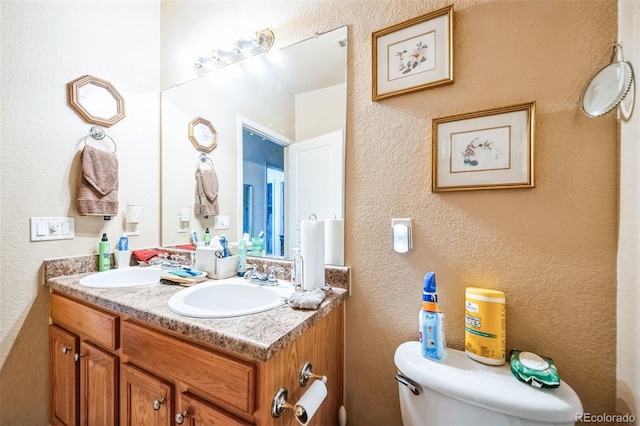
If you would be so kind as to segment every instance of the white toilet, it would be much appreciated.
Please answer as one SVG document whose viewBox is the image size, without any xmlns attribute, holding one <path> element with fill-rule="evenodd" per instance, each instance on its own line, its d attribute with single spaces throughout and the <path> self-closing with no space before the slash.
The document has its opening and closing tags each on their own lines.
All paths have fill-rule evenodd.
<svg viewBox="0 0 640 426">
<path fill-rule="evenodd" d="M 508 363 L 502 366 L 490 366 L 472 360 L 463 352 L 447 348 L 443 361 L 434 361 L 422 357 L 420 342 L 405 342 L 398 347 L 395 353 L 395 363 L 398 369 L 399 392 L 403 426 L 481 426 L 520 425 L 524 426 L 543 425 L 575 425 L 577 413 L 582 413 L 582 404 L 572 388 L 564 382 L 556 389 L 538 389 L 519 381 L 513 376 Z"/>
</svg>

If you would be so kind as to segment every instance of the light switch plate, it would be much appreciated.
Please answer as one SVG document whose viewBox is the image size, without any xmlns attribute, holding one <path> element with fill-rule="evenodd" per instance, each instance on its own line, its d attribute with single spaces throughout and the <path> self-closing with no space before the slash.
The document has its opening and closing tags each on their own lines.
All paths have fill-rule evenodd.
<svg viewBox="0 0 640 426">
<path fill-rule="evenodd" d="M 229 229 L 229 216 L 223 216 L 219 215 L 215 217 L 214 225 L 214 229 Z"/>
<path fill-rule="evenodd" d="M 73 217 L 33 217 L 30 219 L 31 225 L 31 241 L 39 241 L 54 240 L 71 239 L 75 238 L 75 228 L 74 224 L 75 220 Z"/>
</svg>

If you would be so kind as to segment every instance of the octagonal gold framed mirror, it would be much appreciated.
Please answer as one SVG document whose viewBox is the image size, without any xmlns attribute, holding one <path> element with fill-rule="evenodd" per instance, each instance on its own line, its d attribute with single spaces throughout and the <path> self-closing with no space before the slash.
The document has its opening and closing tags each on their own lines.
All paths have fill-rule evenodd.
<svg viewBox="0 0 640 426">
<path fill-rule="evenodd" d="M 211 123 L 211 122 L 201 117 L 197 117 L 189 123 L 188 130 L 188 135 L 189 139 L 195 148 L 199 151 L 203 151 L 208 153 L 214 150 L 217 146 L 217 132 Z"/>
<path fill-rule="evenodd" d="M 67 103 L 86 123 L 101 125 L 105 127 L 109 127 L 121 120 L 125 117 L 125 112 L 124 99 L 110 82 L 90 75 L 85 75 L 67 83 Z"/>
</svg>

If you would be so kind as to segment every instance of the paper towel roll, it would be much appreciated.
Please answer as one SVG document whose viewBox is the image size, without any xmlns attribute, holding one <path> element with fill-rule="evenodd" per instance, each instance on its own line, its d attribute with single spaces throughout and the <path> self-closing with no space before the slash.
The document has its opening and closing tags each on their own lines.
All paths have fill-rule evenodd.
<svg viewBox="0 0 640 426">
<path fill-rule="evenodd" d="M 316 287 L 323 287 L 325 283 L 324 264 L 324 221 L 316 220 L 301 220 L 301 254 L 303 258 L 304 265 L 303 270 L 303 290 L 308 291 L 312 290 Z"/>
<path fill-rule="evenodd" d="M 325 252 L 324 263 L 327 264 L 344 266 L 344 220 L 340 219 L 325 220 Z"/>
<path fill-rule="evenodd" d="M 325 384 L 319 380 L 315 380 L 312 384 L 295 405 L 296 418 L 299 424 L 306 426 L 314 415 L 326 397 L 327 395 L 327 389 Z"/>
</svg>

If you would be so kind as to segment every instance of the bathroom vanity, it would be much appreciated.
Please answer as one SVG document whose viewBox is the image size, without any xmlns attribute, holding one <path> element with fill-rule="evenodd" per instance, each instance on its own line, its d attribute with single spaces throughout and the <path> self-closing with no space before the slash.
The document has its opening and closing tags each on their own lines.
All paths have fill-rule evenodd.
<svg viewBox="0 0 640 426">
<path fill-rule="evenodd" d="M 312 373 L 327 376 L 327 396 L 310 424 L 326 425 L 337 424 L 339 407 L 343 404 L 343 303 L 348 290 L 334 287 L 317 311 L 294 310 L 286 306 L 257 314 L 234 318 L 206 319 L 184 317 L 169 311 L 166 301 L 182 287 L 155 284 L 150 286 L 114 289 L 97 289 L 80 286 L 79 281 L 85 274 L 55 276 L 56 267 L 45 263 L 45 278 L 50 290 L 50 376 L 51 396 L 50 419 L 52 425 L 98 424 L 147 425 L 195 424 L 212 425 L 282 425 L 297 424 L 291 409 L 287 409 L 277 418 L 271 415 L 273 398 L 281 387 L 288 389 L 288 403 L 294 404 L 310 386 L 302 387 L 299 382 L 300 369 L 307 361 L 312 364 Z"/>
</svg>

